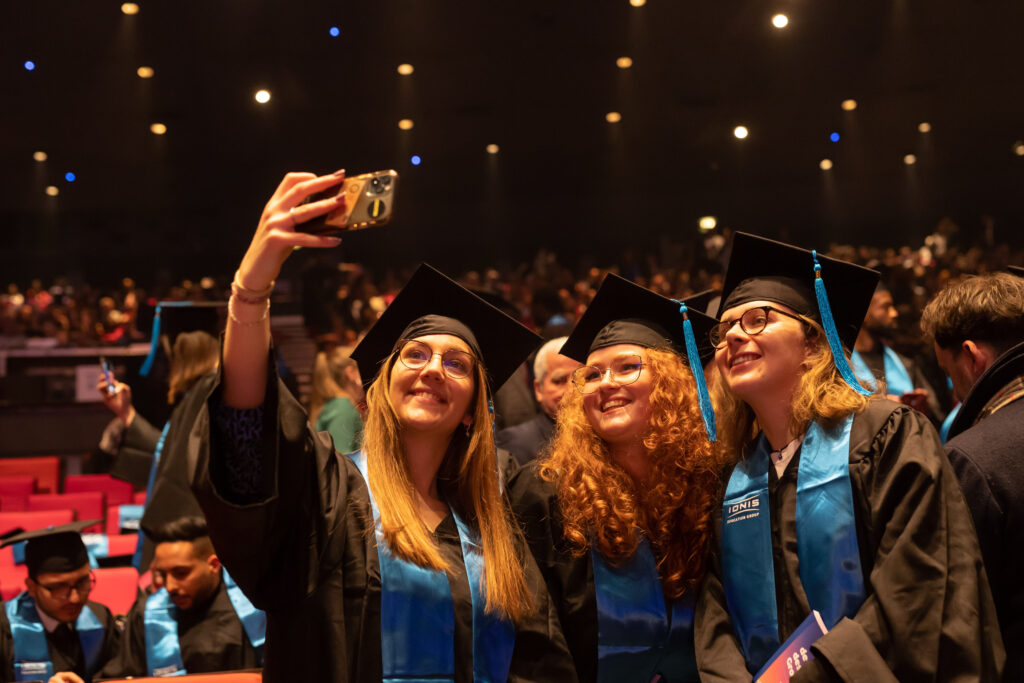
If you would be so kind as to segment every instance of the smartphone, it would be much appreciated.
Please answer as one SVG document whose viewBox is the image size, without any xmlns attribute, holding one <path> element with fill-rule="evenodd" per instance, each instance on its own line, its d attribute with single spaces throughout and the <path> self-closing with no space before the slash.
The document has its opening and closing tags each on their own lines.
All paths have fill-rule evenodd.
<svg viewBox="0 0 1024 683">
<path fill-rule="evenodd" d="M 310 196 L 303 203 L 310 203 L 344 194 L 346 198 L 345 204 L 333 212 L 295 226 L 297 231 L 321 235 L 325 235 L 383 225 L 389 222 L 392 216 L 398 177 L 397 171 L 391 170 L 383 170 L 345 178 L 340 186 Z"/>
<path fill-rule="evenodd" d="M 115 392 L 115 381 L 113 375 L 113 369 L 109 362 L 106 358 L 101 356 L 99 359 L 104 378 L 107 383 L 107 393 L 111 395 Z"/>
</svg>

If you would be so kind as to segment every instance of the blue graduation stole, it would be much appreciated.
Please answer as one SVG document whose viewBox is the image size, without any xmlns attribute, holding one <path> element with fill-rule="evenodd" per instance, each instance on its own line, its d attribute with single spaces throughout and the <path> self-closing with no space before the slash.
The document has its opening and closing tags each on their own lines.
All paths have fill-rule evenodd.
<svg viewBox="0 0 1024 683">
<path fill-rule="evenodd" d="M 915 390 L 912 381 L 904 365 L 895 352 L 885 344 L 880 344 L 883 352 L 884 372 L 888 394 L 901 395 Z M 855 373 L 858 378 L 877 389 L 875 378 L 859 353 L 855 349 L 851 356 Z"/>
<path fill-rule="evenodd" d="M 802 445 L 797 478 L 796 523 L 800 578 L 811 608 L 820 612 L 827 627 L 832 628 L 842 617 L 852 617 L 866 597 L 855 526 L 852 489 L 849 476 L 849 440 L 853 419 L 851 415 L 833 432 L 827 432 L 815 422 L 810 424 Z M 768 483 L 769 445 L 762 434 L 754 453 L 737 464 L 729 480 L 722 510 L 722 546 L 723 584 L 730 614 L 751 672 L 758 671 L 780 646 L 774 576 Z"/>
<path fill-rule="evenodd" d="M 10 624 L 14 645 L 14 669 L 16 681 L 47 680 L 55 674 L 44 629 L 33 599 L 26 590 L 4 606 Z M 99 660 L 105 636 L 105 629 L 89 606 L 85 605 L 76 621 L 75 625 L 86 661 L 86 671 L 90 676 L 98 670 L 101 664 Z"/>
<path fill-rule="evenodd" d="M 641 537 L 637 550 L 627 563 L 617 566 L 609 565 L 592 543 L 591 551 L 598 616 L 598 683 L 619 683 L 623 681 L 651 681 L 657 676 L 667 683 L 699 681 L 694 650 L 693 629 L 695 597 L 691 593 L 672 603 L 668 613 L 655 558 L 646 537 Z"/>
<path fill-rule="evenodd" d="M 143 617 L 147 668 L 149 676 L 181 676 L 187 673 L 183 663 L 178 635 L 178 611 L 166 589 L 162 588 L 147 598 Z M 250 642 L 257 651 L 258 658 L 262 661 L 262 652 L 265 641 L 266 616 L 264 612 L 255 608 L 230 576 L 226 570 L 222 569 L 222 576 L 228 596 Z"/>
<path fill-rule="evenodd" d="M 164 426 L 155 448 L 147 485 L 146 494 L 147 505 L 151 497 L 159 462 L 170 425 L 170 419 Z M 141 566 L 145 534 L 140 526 L 138 531 L 136 549 L 132 559 L 132 564 L 141 574 L 145 571 Z"/>
<path fill-rule="evenodd" d="M 454 608 L 449 581 L 444 572 L 423 568 L 393 556 L 387 546 L 381 530 L 379 509 L 370 491 L 370 500 L 376 528 L 376 540 L 381 577 L 381 625 L 383 680 L 387 683 L 452 683 L 454 679 Z M 484 560 L 479 536 L 452 510 L 457 525 L 471 597 L 473 614 L 473 674 L 475 683 L 503 683 L 507 680 L 514 646 L 515 632 L 513 624 L 500 616 L 485 612 L 486 597 L 483 591 Z M 348 455 L 355 463 L 369 486 L 364 451 L 358 451 Z"/>
</svg>

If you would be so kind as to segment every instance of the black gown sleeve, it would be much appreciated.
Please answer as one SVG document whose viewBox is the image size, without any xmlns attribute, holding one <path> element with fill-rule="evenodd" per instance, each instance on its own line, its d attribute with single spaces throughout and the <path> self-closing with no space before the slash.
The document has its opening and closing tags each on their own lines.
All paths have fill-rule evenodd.
<svg viewBox="0 0 1024 683">
<path fill-rule="evenodd" d="M 4 681 L 14 681 L 14 651 L 12 631 L 7 617 L 4 602 L 0 600 L 0 674 L 2 672 Z"/>
<path fill-rule="evenodd" d="M 137 413 L 129 426 L 123 430 L 120 446 L 110 472 L 113 477 L 129 482 L 138 487 L 143 487 L 147 485 L 155 448 L 159 439 L 161 432 L 140 414 Z"/>
<path fill-rule="evenodd" d="M 123 678 L 131 676 L 145 676 L 149 673 L 146 664 L 144 625 L 143 621 L 145 604 L 145 596 L 140 596 L 130 610 L 125 619 L 125 627 L 124 632 L 120 634 L 113 655 L 95 676 L 94 680 L 113 678 Z"/>
</svg>

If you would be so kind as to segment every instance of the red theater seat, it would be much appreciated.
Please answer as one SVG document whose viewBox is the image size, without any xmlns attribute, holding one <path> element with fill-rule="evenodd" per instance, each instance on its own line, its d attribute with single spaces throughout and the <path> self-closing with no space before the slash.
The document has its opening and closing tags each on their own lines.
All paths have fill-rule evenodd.
<svg viewBox="0 0 1024 683">
<path fill-rule="evenodd" d="M 10 566 L 0 566 L 0 598 L 6 602 L 11 600 L 25 589 L 25 579 L 28 575 L 28 568 L 24 565 L 12 565 Z"/>
<path fill-rule="evenodd" d="M 0 511 L 8 511 L 12 512 L 23 511 L 27 510 L 27 497 L 35 492 L 35 477 L 31 475 L 10 475 L 0 477 Z"/>
<path fill-rule="evenodd" d="M 33 512 L 0 512 L 0 535 L 17 528 L 29 531 L 74 522 L 74 511 L 66 510 L 49 510 Z M 11 547 L 0 548 L 0 566 L 13 566 L 14 562 Z"/>
<path fill-rule="evenodd" d="M 54 493 L 58 491 L 60 460 L 57 456 L 22 458 L 0 458 L 0 476 L 27 475 L 34 477 L 36 481 L 36 490 L 41 493 Z"/>
<path fill-rule="evenodd" d="M 134 567 L 114 567 L 112 568 L 101 568 L 93 570 L 96 580 L 90 599 L 105 605 L 116 615 L 127 613 L 137 599 L 139 592 L 138 582 L 140 577 Z"/>
<path fill-rule="evenodd" d="M 28 507 L 30 511 L 66 509 L 74 510 L 76 514 L 76 520 L 105 519 L 105 494 L 98 492 L 86 492 L 84 493 L 56 494 L 38 494 L 29 496 Z M 100 522 L 85 529 L 83 533 L 102 533 L 104 524 Z"/>
<path fill-rule="evenodd" d="M 195 674 L 183 676 L 178 679 L 187 683 L 262 683 L 262 674 L 258 672 L 225 672 L 227 673 L 209 674 Z M 135 678 L 131 679 L 105 679 L 110 683 L 116 683 L 117 680 L 130 680 L 134 683 L 162 683 L 166 681 L 166 678 Z"/>
<path fill-rule="evenodd" d="M 94 474 L 90 475 L 68 475 L 64 481 L 64 493 L 93 492 L 102 492 L 106 494 L 106 501 L 108 506 L 112 506 L 131 503 L 134 491 L 130 483 L 116 479 L 107 474 Z"/>
<path fill-rule="evenodd" d="M 141 491 L 133 494 L 132 501 L 133 504 L 143 505 L 146 501 L 146 491 Z"/>
<path fill-rule="evenodd" d="M 108 557 L 119 557 L 130 556 L 134 554 L 136 547 L 138 536 L 133 534 L 115 535 L 108 535 Z"/>
</svg>

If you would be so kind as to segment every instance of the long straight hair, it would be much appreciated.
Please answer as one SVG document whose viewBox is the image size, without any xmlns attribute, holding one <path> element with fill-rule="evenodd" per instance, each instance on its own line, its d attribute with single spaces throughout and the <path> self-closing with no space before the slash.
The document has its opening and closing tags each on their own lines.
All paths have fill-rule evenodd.
<svg viewBox="0 0 1024 683">
<path fill-rule="evenodd" d="M 493 437 L 493 420 L 489 409 L 483 368 L 478 361 L 474 371 L 473 421 L 468 436 L 459 427 L 453 432 L 438 475 L 438 488 L 448 504 L 464 519 L 479 526 L 485 567 L 484 587 L 487 612 L 500 612 L 516 622 L 530 612 L 531 603 L 518 546 L 522 547 L 518 526 L 514 524 L 499 487 L 496 452 Z M 411 481 L 401 440 L 402 427 L 390 398 L 389 383 L 397 354 L 393 353 L 367 391 L 368 412 L 363 442 L 370 485 L 379 508 L 381 528 L 389 550 L 396 556 L 421 567 L 442 571 L 450 570 L 418 512 L 416 493 Z"/>
</svg>

